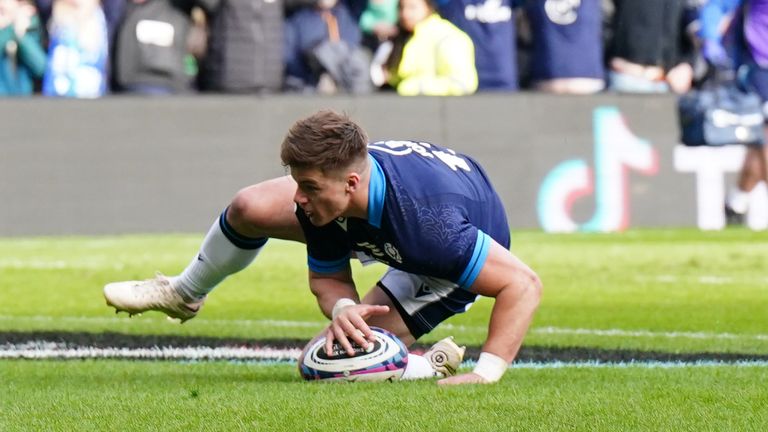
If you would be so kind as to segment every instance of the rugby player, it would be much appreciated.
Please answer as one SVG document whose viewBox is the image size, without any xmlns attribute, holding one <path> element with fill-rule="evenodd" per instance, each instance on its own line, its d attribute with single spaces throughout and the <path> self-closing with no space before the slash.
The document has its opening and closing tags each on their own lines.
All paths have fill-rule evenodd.
<svg viewBox="0 0 768 432">
<path fill-rule="evenodd" d="M 474 371 L 454 376 L 464 351 L 448 338 L 437 343 L 421 360 L 410 357 L 405 378 L 432 376 L 435 369 L 445 376 L 439 384 L 488 383 L 499 380 L 517 353 L 540 300 L 542 285 L 537 275 L 509 251 L 509 229 L 502 203 L 480 165 L 469 157 L 427 142 L 389 141 L 370 143 L 361 127 L 347 117 L 331 111 L 321 111 L 293 124 L 283 142 L 280 156 L 291 175 L 242 189 L 208 232 L 198 255 L 178 277 L 111 283 L 103 289 L 109 305 L 133 314 L 154 309 L 183 320 L 194 317 L 208 293 L 227 276 L 248 266 L 271 236 L 307 243 L 310 289 L 331 323 L 324 332 L 329 352 L 334 341 L 352 353 L 351 340 L 365 347 L 373 336 L 369 326 L 378 326 L 393 332 L 408 346 L 449 317 L 467 310 L 479 295 L 495 298 L 486 342 Z M 378 282 L 360 301 L 348 264 L 351 257 L 382 262 L 390 267 Z"/>
</svg>

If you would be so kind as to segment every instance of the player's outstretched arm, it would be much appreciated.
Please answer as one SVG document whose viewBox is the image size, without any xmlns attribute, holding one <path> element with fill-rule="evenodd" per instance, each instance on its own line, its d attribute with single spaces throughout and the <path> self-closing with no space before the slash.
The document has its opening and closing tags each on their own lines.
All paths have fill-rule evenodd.
<svg viewBox="0 0 768 432">
<path fill-rule="evenodd" d="M 310 270 L 309 281 L 311 291 L 316 297 L 321 310 L 332 321 L 326 331 L 326 352 L 331 356 L 333 342 L 336 341 L 346 350 L 349 355 L 354 355 L 354 350 L 351 345 L 350 340 L 366 348 L 368 341 L 376 339 L 365 321 L 369 316 L 386 313 L 390 309 L 386 306 L 361 304 L 352 276 L 351 271 L 348 266 L 346 269 L 339 272 L 327 274 L 317 273 Z"/>
<path fill-rule="evenodd" d="M 439 381 L 441 385 L 494 382 L 499 379 L 518 352 L 541 298 L 542 284 L 536 273 L 510 252 L 494 241 L 491 246 L 485 263 L 477 278 L 470 289 L 480 295 L 496 298 L 490 320 L 488 337 L 483 347 L 483 353 L 477 367 L 473 372 L 447 378 Z"/>
</svg>

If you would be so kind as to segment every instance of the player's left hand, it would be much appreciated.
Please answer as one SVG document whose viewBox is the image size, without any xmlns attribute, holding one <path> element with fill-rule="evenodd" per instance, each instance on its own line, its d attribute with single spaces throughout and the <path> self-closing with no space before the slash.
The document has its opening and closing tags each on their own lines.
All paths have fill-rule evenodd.
<svg viewBox="0 0 768 432">
<path fill-rule="evenodd" d="M 369 317 L 375 315 L 380 315 L 389 312 L 389 307 L 382 305 L 356 304 L 345 308 L 333 319 L 326 332 L 326 344 L 325 349 L 327 354 L 331 356 L 333 343 L 335 340 L 344 348 L 348 355 L 352 356 L 355 352 L 349 339 L 366 349 L 369 343 L 375 339 L 374 335 L 365 321 Z"/>
<path fill-rule="evenodd" d="M 468 372 L 470 373 L 466 373 L 450 377 L 438 380 L 437 384 L 442 386 L 449 385 L 476 384 L 488 384 L 490 383 L 480 376 L 472 372 Z"/>
</svg>

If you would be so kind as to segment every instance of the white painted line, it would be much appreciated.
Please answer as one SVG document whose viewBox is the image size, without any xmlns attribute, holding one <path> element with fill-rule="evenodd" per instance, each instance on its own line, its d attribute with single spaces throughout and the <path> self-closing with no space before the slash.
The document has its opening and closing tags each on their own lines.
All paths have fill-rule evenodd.
<svg viewBox="0 0 768 432">
<path fill-rule="evenodd" d="M 744 276 L 722 275 L 691 275 L 683 276 L 666 274 L 650 275 L 645 274 L 635 276 L 634 280 L 642 282 L 647 282 L 663 284 L 686 283 L 696 283 L 710 285 L 738 284 L 759 286 L 768 282 L 768 278 L 760 276 Z"/>
<path fill-rule="evenodd" d="M 46 260 L 42 259 L 30 259 L 26 260 L 10 258 L 0 259 L 0 269 L 27 270 L 61 270 L 84 269 L 112 269 L 117 271 L 121 271 L 125 268 L 124 264 L 118 263 L 114 263 L 105 259 L 105 260 L 92 259 L 88 260 L 76 260 L 68 261 L 57 259 Z"/>
<path fill-rule="evenodd" d="M 659 275 L 654 279 L 658 282 L 663 283 L 674 283 L 678 281 L 678 276 L 674 275 Z"/>
<path fill-rule="evenodd" d="M 163 318 L 159 315 L 136 318 L 129 322 L 127 313 L 121 313 L 121 314 L 109 317 L 63 316 L 59 317 L 45 316 L 24 316 L 0 315 L 0 321 L 29 322 L 57 322 L 80 323 L 105 324 L 113 324 L 121 322 L 135 324 L 140 324 L 144 322 L 152 324 L 169 321 L 175 323 L 178 321 Z M 273 320 L 268 319 L 260 320 L 236 319 L 215 319 L 195 318 L 194 322 L 209 325 L 227 325 L 234 326 L 267 327 L 310 328 L 318 328 L 318 330 L 327 325 L 327 322 L 311 321 Z"/>
<path fill-rule="evenodd" d="M 673 339 L 677 338 L 696 339 L 724 339 L 731 340 L 740 339 L 768 341 L 768 334 L 746 334 L 724 333 L 696 332 L 662 332 L 642 330 L 601 329 L 568 328 L 552 327 L 537 327 L 530 330 L 530 333 L 541 334 L 587 335 L 592 336 L 619 337 L 646 338 L 664 338 Z"/>
<path fill-rule="evenodd" d="M 732 277 L 713 276 L 699 276 L 699 282 L 703 284 L 721 285 L 724 284 L 732 283 L 734 282 Z"/>
<path fill-rule="evenodd" d="M 126 348 L 71 347 L 66 344 L 43 341 L 35 341 L 19 344 L 0 344 L 0 359 L 59 360 L 82 359 L 110 359 L 200 361 L 230 360 L 253 362 L 260 364 L 283 363 L 295 363 L 300 355 L 300 349 L 278 349 L 266 347 L 221 347 L 217 348 L 207 347 L 180 347 Z M 561 361 L 539 362 L 516 362 L 511 365 L 510 369 L 552 369 L 575 368 L 581 369 L 598 368 L 637 368 L 660 369 L 700 367 L 768 367 L 768 361 L 741 361 L 731 362 L 704 360 L 691 362 L 675 361 L 603 362 L 591 361 L 565 362 Z M 473 368 L 477 362 L 470 360 L 462 363 L 463 368 Z"/>
<path fill-rule="evenodd" d="M 301 349 L 279 349 L 267 347 L 252 348 L 246 347 L 163 347 L 141 348 L 106 348 L 84 347 L 70 347 L 65 344 L 40 341 L 20 344 L 0 344 L 0 359 L 104 359 L 169 360 L 256 360 L 283 361 L 296 361 L 301 353 Z"/>
<path fill-rule="evenodd" d="M 546 335 L 576 335 L 606 337 L 682 339 L 719 340 L 745 340 L 768 341 L 768 334 L 749 334 L 701 332 L 665 331 L 610 329 L 569 328 L 562 327 L 548 326 L 544 327 L 535 327 L 529 330 L 529 334 Z M 133 325 L 149 324 L 154 325 L 167 320 L 158 316 L 134 318 L 133 321 L 128 321 L 125 314 L 116 316 L 106 317 L 65 316 L 61 317 L 41 316 L 24 316 L 0 315 L 0 321 L 11 321 L 17 323 L 33 322 L 54 323 L 64 322 L 68 323 L 105 324 L 131 323 Z M 209 326 L 228 326 L 264 328 L 298 328 L 321 329 L 328 323 L 323 321 L 310 321 L 276 320 L 267 319 L 261 320 L 237 319 L 230 320 L 222 319 L 208 319 L 197 317 L 193 322 Z M 441 324 L 440 329 L 459 331 L 478 332 L 484 332 L 488 329 L 484 326 L 473 326 L 447 324 Z"/>
<path fill-rule="evenodd" d="M 509 369 L 555 369 L 574 368 L 578 369 L 603 368 L 633 368 L 656 369 L 665 369 L 703 367 L 753 367 L 764 368 L 768 367 L 768 361 L 761 360 L 753 361 L 742 361 L 730 362 L 707 360 L 686 362 L 680 361 L 648 361 L 626 362 L 600 362 L 592 361 L 570 362 L 555 361 L 551 362 L 525 362 L 513 363 Z M 469 362 L 462 363 L 462 366 L 474 367 L 475 362 Z"/>
</svg>

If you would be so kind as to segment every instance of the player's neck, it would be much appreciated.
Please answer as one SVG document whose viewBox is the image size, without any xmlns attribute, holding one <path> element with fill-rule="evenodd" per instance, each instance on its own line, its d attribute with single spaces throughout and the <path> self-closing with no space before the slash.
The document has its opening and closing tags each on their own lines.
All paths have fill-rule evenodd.
<svg viewBox="0 0 768 432">
<path fill-rule="evenodd" d="M 344 215 L 347 217 L 353 217 L 366 220 L 368 219 L 368 206 L 369 194 L 370 174 L 370 170 L 368 170 L 361 180 L 357 189 L 351 193 L 350 203 L 347 210 Z"/>
</svg>

